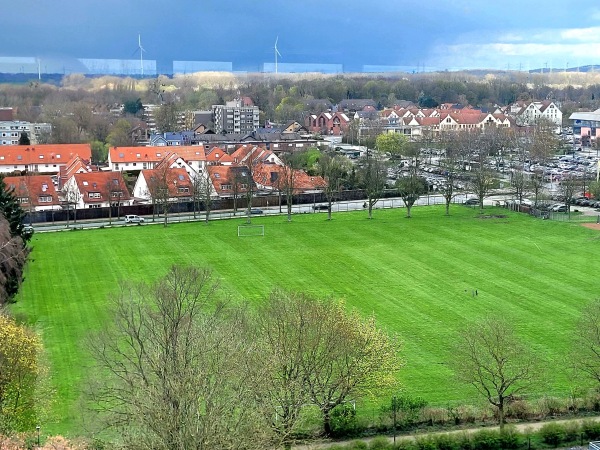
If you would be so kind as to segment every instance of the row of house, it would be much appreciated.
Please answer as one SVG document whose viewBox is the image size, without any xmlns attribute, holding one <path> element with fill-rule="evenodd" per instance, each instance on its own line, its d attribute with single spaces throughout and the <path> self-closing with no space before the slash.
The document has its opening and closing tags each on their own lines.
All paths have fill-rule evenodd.
<svg viewBox="0 0 600 450">
<path fill-rule="evenodd" d="M 281 159 L 273 152 L 261 146 L 242 144 L 231 153 L 217 146 L 211 147 L 207 152 L 203 147 L 193 146 L 172 148 L 158 147 L 115 147 L 110 149 L 111 165 L 105 171 L 89 164 L 89 155 L 84 151 L 82 156 L 74 154 L 70 160 L 60 166 L 58 172 L 50 171 L 41 175 L 32 169 L 23 169 L 24 175 L 6 176 L 4 180 L 6 188 L 13 191 L 24 209 L 32 211 L 55 210 L 63 208 L 93 208 L 150 203 L 154 203 L 161 189 L 160 198 L 168 197 L 169 202 L 189 202 L 199 189 L 199 183 L 208 180 L 211 197 L 215 199 L 241 196 L 250 189 L 255 192 L 266 194 L 281 191 L 286 168 Z M 310 176 L 301 171 L 296 171 L 294 177 L 294 193 L 316 192 L 324 188 L 324 180 L 319 177 Z M 130 191 L 124 176 L 125 172 L 136 175 L 135 183 Z M 44 153 L 44 146 L 37 148 L 37 154 Z"/>
<path fill-rule="evenodd" d="M 436 108 L 419 108 L 411 104 L 404 104 L 378 111 L 374 110 L 372 105 L 368 104 L 363 109 L 352 114 L 338 111 L 330 111 L 307 115 L 304 126 L 311 132 L 327 135 L 341 135 L 346 134 L 352 124 L 357 123 L 358 130 L 365 130 L 369 128 L 379 128 L 384 132 L 394 132 L 417 138 L 422 137 L 425 132 L 435 132 L 456 131 L 474 129 L 484 129 L 491 126 L 502 128 L 518 126 L 531 126 L 542 118 L 555 125 L 557 133 L 562 125 L 562 113 L 557 105 L 553 101 L 533 102 L 520 102 L 504 107 L 497 107 L 490 111 L 451 104 L 443 104 Z"/>
</svg>

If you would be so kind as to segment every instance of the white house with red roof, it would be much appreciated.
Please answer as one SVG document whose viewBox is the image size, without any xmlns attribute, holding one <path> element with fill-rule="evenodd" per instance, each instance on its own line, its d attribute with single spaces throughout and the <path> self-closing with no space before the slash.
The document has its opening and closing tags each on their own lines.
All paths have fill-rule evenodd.
<svg viewBox="0 0 600 450">
<path fill-rule="evenodd" d="M 158 168 L 142 170 L 139 175 L 133 189 L 133 196 L 137 202 L 143 202 L 150 203 L 157 189 L 168 189 L 169 198 L 169 202 L 178 202 L 191 201 L 193 197 L 193 182 L 191 177 L 184 167 L 156 167 Z"/>
<path fill-rule="evenodd" d="M 39 144 L 30 146 L 18 145 L 4 146 L 0 147 L 0 173 L 27 172 L 33 172 L 41 174 L 58 174 L 61 167 L 65 165 L 75 156 L 79 156 L 81 159 L 91 161 L 91 148 L 90 144 Z"/>
<path fill-rule="evenodd" d="M 24 176 L 6 176 L 4 180 L 6 190 L 13 192 L 21 207 L 26 211 L 33 211 L 56 210 L 60 209 L 60 200 L 52 179 L 50 175 L 26 175 Z"/>
<path fill-rule="evenodd" d="M 121 172 L 110 171 L 112 172 L 94 172 L 76 173 L 68 180 L 63 188 L 62 193 L 63 198 L 70 203 L 74 203 L 77 209 L 88 208 L 96 208 L 120 205 L 130 205 L 134 202 L 127 188 Z"/>
</svg>

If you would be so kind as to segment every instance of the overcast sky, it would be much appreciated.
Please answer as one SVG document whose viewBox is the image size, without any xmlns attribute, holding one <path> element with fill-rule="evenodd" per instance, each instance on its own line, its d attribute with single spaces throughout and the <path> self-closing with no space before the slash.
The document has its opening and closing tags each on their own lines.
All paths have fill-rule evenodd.
<svg viewBox="0 0 600 450">
<path fill-rule="evenodd" d="M 473 0 L 198 0 L 58 0 L 21 0 L 3 11 L 3 44 L 0 48 L 0 56 L 15 56 L 135 59 L 139 32 L 145 50 L 144 59 L 162 61 L 229 61 L 236 70 L 255 70 L 274 60 L 273 46 L 277 36 L 281 63 L 331 63 L 354 69 L 367 65 L 426 67 L 452 70 L 462 68 L 532 69 L 542 67 L 561 69 L 578 65 L 600 64 L 600 0 L 511 0 L 495 1 Z"/>
</svg>

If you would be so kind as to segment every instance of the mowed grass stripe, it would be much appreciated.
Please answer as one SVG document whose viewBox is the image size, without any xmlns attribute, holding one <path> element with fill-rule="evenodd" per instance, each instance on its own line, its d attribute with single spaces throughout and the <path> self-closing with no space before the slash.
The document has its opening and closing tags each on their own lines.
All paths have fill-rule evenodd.
<svg viewBox="0 0 600 450">
<path fill-rule="evenodd" d="M 324 214 L 296 215 L 289 224 L 284 216 L 253 218 L 253 224 L 265 224 L 265 237 L 237 237 L 237 228 L 245 219 L 171 225 L 166 229 L 159 225 L 35 235 L 33 260 L 15 310 L 41 331 L 50 358 L 57 393 L 55 433 L 77 430 L 77 401 L 88 364 L 82 341 L 106 319 L 107 296 L 116 291 L 121 280 L 152 281 L 165 274 L 172 263 L 211 266 L 226 292 L 236 299 L 262 300 L 274 286 L 344 298 L 348 305 L 367 315 L 374 314 L 380 326 L 399 334 L 404 344 L 403 354 L 406 364 L 400 376 L 407 392 L 423 396 L 433 403 L 474 399 L 473 391 L 455 382 L 447 366 L 456 332 L 469 322 L 491 313 L 514 321 L 519 333 L 551 363 L 561 365 L 569 352 L 569 335 L 581 306 L 599 294 L 597 254 L 600 234 L 579 226 L 540 220 L 498 209 L 486 209 L 486 214 L 503 214 L 508 217 L 479 219 L 475 210 L 459 207 L 451 208 L 451 217 L 445 217 L 443 207 L 421 207 L 413 209 L 413 218 L 405 219 L 405 210 L 376 210 L 373 221 L 366 219 L 366 212 L 334 214 L 331 223 Z M 562 371 L 554 370 L 545 393 L 562 393 L 568 391 L 568 380 Z"/>
</svg>

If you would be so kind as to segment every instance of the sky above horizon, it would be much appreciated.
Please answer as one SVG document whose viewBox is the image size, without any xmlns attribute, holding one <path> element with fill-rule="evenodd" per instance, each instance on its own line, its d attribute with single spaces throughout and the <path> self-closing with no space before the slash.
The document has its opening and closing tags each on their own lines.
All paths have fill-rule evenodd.
<svg viewBox="0 0 600 450">
<path fill-rule="evenodd" d="M 558 70 L 581 65 L 600 65 L 600 2 L 596 0 L 506 0 L 502 2 L 489 2 L 478 0 L 442 0 L 418 2 L 405 0 L 305 0 L 298 2 L 287 0 L 175 0 L 168 2 L 153 0 L 62 0 L 55 2 L 36 0 L 22 0 L 13 7 L 3 10 L 3 28 L 4 44 L 0 50 L 0 56 L 22 57 L 139 59 L 138 38 L 140 34 L 146 60 L 169 61 L 231 61 L 235 70 L 259 70 L 266 63 L 274 63 L 274 42 L 278 38 L 279 64 L 300 63 L 339 64 L 354 70 L 364 66 L 400 66 L 419 71 L 423 68 L 442 70 L 475 69 L 520 69 L 553 68 Z"/>
</svg>

